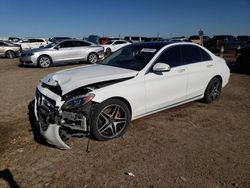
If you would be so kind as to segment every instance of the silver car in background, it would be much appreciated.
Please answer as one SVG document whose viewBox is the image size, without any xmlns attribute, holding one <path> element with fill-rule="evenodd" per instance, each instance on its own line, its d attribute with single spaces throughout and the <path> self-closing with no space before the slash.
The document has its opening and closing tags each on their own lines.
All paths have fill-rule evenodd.
<svg viewBox="0 0 250 188">
<path fill-rule="evenodd" d="M 0 41 L 0 57 L 15 58 L 13 57 L 19 56 L 19 55 L 21 51 L 21 49 L 20 45 L 14 44 L 10 42 L 4 41 Z"/>
<path fill-rule="evenodd" d="M 39 67 L 45 68 L 50 66 L 53 64 L 67 63 L 74 62 L 85 61 L 83 62 L 95 63 L 100 59 L 104 58 L 104 48 L 100 46 L 90 42 L 82 40 L 72 39 L 68 39 L 70 40 L 65 40 L 58 43 L 51 43 L 44 47 L 31 50 L 23 51 L 21 54 L 20 60 L 21 64 L 26 65 L 36 65 Z"/>
</svg>

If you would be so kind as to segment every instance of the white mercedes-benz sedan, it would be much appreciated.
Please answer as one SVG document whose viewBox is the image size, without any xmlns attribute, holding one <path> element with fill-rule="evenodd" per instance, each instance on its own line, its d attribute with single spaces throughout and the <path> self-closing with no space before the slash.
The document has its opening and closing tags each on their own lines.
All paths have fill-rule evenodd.
<svg viewBox="0 0 250 188">
<path fill-rule="evenodd" d="M 104 60 L 99 64 L 94 64 L 61 71 L 48 75 L 40 80 L 36 90 L 35 105 L 34 109 L 37 122 L 41 133 L 46 139 L 50 143 L 62 149 L 69 149 L 70 147 L 66 141 L 71 135 L 78 134 L 86 134 L 98 140 L 108 140 L 119 137 L 124 134 L 128 127 L 130 121 L 154 113 L 192 101 L 202 99 L 206 102 L 210 103 L 218 99 L 221 93 L 221 89 L 229 82 L 230 71 L 225 62 L 222 58 L 216 56 L 205 48 L 195 44 L 186 42 L 173 43 L 165 42 L 150 42 L 148 43 L 138 43 L 129 45 L 119 50 Z"/>
</svg>

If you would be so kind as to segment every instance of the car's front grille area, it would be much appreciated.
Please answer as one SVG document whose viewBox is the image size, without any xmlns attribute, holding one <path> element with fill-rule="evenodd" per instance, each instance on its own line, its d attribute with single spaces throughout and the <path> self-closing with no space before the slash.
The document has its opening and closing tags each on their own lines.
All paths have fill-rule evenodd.
<svg viewBox="0 0 250 188">
<path fill-rule="evenodd" d="M 51 91 L 60 96 L 62 95 L 62 91 L 60 86 L 52 86 L 45 83 L 42 83 L 42 87 L 45 88 L 49 89 Z"/>
<path fill-rule="evenodd" d="M 44 131 L 46 131 L 49 125 L 49 123 L 55 123 L 55 116 L 57 113 L 57 109 L 55 106 L 56 102 L 54 100 L 49 98 L 45 96 L 37 89 L 36 94 L 37 109 L 37 113 L 39 120 L 41 128 Z"/>
</svg>

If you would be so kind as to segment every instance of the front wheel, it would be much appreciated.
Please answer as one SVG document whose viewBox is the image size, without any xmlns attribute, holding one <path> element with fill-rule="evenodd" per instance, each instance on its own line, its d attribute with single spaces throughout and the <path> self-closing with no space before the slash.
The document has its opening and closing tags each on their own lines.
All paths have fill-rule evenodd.
<svg viewBox="0 0 250 188">
<path fill-rule="evenodd" d="M 37 62 L 39 67 L 44 68 L 45 68 L 49 67 L 52 63 L 52 61 L 50 57 L 46 55 L 43 55 L 38 58 L 38 62 Z"/>
<path fill-rule="evenodd" d="M 88 57 L 88 62 L 94 64 L 98 61 L 98 58 L 97 54 L 93 53 L 90 53 Z"/>
<path fill-rule="evenodd" d="M 206 103 L 210 103 L 216 100 L 218 100 L 218 99 L 220 96 L 221 91 L 222 87 L 222 83 L 220 79 L 216 77 L 212 79 L 209 83 L 206 89 L 204 96 L 204 100 Z"/>
<path fill-rule="evenodd" d="M 10 59 L 13 59 L 15 57 L 15 53 L 12 51 L 10 50 L 6 52 L 5 56 Z"/>
<path fill-rule="evenodd" d="M 90 128 L 91 134 L 96 140 L 100 140 L 104 141 L 119 137 L 123 135 L 126 131 L 128 127 L 130 119 L 130 112 L 126 104 L 123 102 L 117 99 L 109 99 L 111 100 L 107 100 L 100 104 L 96 105 L 93 114 L 91 121 L 91 126 Z"/>
</svg>

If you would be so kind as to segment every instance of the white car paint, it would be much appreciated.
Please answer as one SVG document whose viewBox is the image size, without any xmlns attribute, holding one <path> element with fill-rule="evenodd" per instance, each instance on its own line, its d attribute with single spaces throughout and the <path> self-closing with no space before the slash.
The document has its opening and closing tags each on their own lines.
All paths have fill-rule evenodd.
<svg viewBox="0 0 250 188">
<path fill-rule="evenodd" d="M 128 102 L 131 108 L 131 120 L 133 120 L 156 112 L 196 100 L 203 98 L 207 86 L 209 82 L 213 77 L 218 76 L 222 77 L 222 87 L 224 87 L 229 81 L 230 72 L 224 60 L 218 57 L 203 47 L 199 46 L 211 56 L 212 60 L 174 67 L 168 72 L 164 72 L 161 74 L 157 74 L 149 71 L 150 67 L 154 64 L 156 59 L 166 50 L 171 47 L 178 45 L 185 45 L 185 44 L 198 46 L 199 45 L 183 42 L 179 43 L 168 44 L 160 49 L 143 69 L 139 71 L 130 70 L 106 65 L 91 65 L 62 71 L 48 75 L 42 79 L 37 88 L 42 94 L 56 101 L 56 105 L 59 109 L 59 114 L 61 108 L 64 103 L 63 98 L 46 88 L 42 87 L 42 83 L 45 83 L 49 85 L 58 85 L 61 87 L 63 95 L 76 89 L 93 83 L 124 78 L 130 78 L 126 80 L 97 89 L 93 89 L 90 93 L 95 95 L 92 101 L 97 103 L 101 103 L 106 100 L 115 97 L 123 98 Z M 62 149 L 69 149 L 61 139 L 55 139 L 59 137 L 58 125 L 53 124 L 51 128 L 45 131 L 41 131 L 45 138 L 51 143 Z M 39 121 L 36 111 L 36 105 L 35 108 L 36 119 Z"/>
<path fill-rule="evenodd" d="M 17 44 L 21 45 L 22 49 L 23 50 L 27 50 L 37 48 L 42 47 L 48 44 L 49 43 L 45 40 L 47 39 L 39 38 L 28 38 L 30 39 L 25 39 L 21 41 L 16 43 Z"/>
<path fill-rule="evenodd" d="M 112 53 L 118 50 L 123 47 L 128 45 L 132 43 L 129 42 L 124 40 L 111 40 L 107 43 L 109 44 L 106 44 L 100 45 L 104 47 L 104 51 L 106 54 L 106 50 L 109 48 L 111 50 L 111 54 Z"/>
<path fill-rule="evenodd" d="M 54 74 L 50 74 L 44 77 L 44 78 L 40 80 L 45 83 L 50 85 L 54 85 L 59 84 L 63 92 L 62 93 L 63 95 L 69 92 L 82 86 L 94 83 L 100 82 L 117 79 L 123 78 L 134 77 L 138 72 L 132 70 L 109 66 L 97 64 L 93 64 L 95 65 L 88 65 L 60 71 Z M 83 80 L 83 76 L 84 74 L 84 78 Z M 74 84 L 71 83 L 73 82 Z"/>
</svg>

